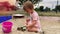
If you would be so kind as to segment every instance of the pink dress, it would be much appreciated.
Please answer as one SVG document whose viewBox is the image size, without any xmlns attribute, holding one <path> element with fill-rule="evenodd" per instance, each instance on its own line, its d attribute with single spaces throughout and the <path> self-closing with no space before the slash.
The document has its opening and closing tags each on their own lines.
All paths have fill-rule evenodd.
<svg viewBox="0 0 60 34">
<path fill-rule="evenodd" d="M 38 14 L 35 10 L 31 15 L 30 13 L 30 19 L 29 17 L 30 21 L 29 20 L 28 24 L 32 24 L 32 20 L 36 20 L 37 21 L 35 25 L 34 26 L 38 28 L 38 30 L 41 28 L 40 21 Z"/>
</svg>

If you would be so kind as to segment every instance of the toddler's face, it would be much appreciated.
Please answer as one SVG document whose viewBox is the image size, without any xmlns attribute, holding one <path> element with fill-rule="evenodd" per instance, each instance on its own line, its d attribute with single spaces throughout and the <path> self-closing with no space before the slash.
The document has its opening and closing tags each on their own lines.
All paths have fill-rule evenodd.
<svg viewBox="0 0 60 34">
<path fill-rule="evenodd" d="M 29 10 L 31 9 L 26 8 L 25 11 L 28 13 L 32 12 Z"/>
</svg>

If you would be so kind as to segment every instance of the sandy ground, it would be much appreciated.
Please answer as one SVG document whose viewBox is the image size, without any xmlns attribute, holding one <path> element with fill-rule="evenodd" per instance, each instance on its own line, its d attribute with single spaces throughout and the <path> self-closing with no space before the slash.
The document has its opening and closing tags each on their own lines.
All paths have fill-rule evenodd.
<svg viewBox="0 0 60 34">
<path fill-rule="evenodd" d="M 41 26 L 42 24 L 42 29 L 45 33 L 46 34 L 60 34 L 60 17 L 49 17 L 43 16 L 45 17 L 40 16 Z M 24 26 L 24 23 L 26 18 L 20 18 L 16 19 L 12 19 L 7 21 L 12 21 L 14 25 L 13 24 L 12 32 L 10 33 L 3 33 L 2 31 L 2 27 L 0 23 L 0 34 L 41 34 L 39 33 L 30 32 L 24 31 L 26 32 L 18 31 L 17 32 L 17 27 Z"/>
</svg>

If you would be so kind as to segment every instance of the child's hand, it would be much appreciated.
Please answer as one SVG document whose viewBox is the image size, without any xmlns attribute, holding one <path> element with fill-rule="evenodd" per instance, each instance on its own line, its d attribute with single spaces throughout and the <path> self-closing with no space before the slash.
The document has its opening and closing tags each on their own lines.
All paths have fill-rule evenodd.
<svg viewBox="0 0 60 34">
<path fill-rule="evenodd" d="M 26 19 L 26 22 L 29 22 L 30 20 L 31 19 Z"/>
<path fill-rule="evenodd" d="M 28 25 L 27 21 L 25 24 L 26 25 Z"/>
<path fill-rule="evenodd" d="M 28 27 L 33 27 L 31 25 L 33 24 L 29 24 L 25 26 Z"/>
<path fill-rule="evenodd" d="M 28 25 L 28 24 L 30 20 L 30 19 L 27 18 L 26 21 L 26 23 L 24 24 Z"/>
</svg>

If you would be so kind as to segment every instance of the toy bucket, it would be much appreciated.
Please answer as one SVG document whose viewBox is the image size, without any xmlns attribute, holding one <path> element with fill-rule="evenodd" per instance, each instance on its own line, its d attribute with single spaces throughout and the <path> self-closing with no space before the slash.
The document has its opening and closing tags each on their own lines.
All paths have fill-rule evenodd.
<svg viewBox="0 0 60 34">
<path fill-rule="evenodd" d="M 12 27 L 13 23 L 11 22 L 3 22 L 2 25 L 2 31 L 5 33 L 10 33 L 12 31 Z"/>
</svg>

